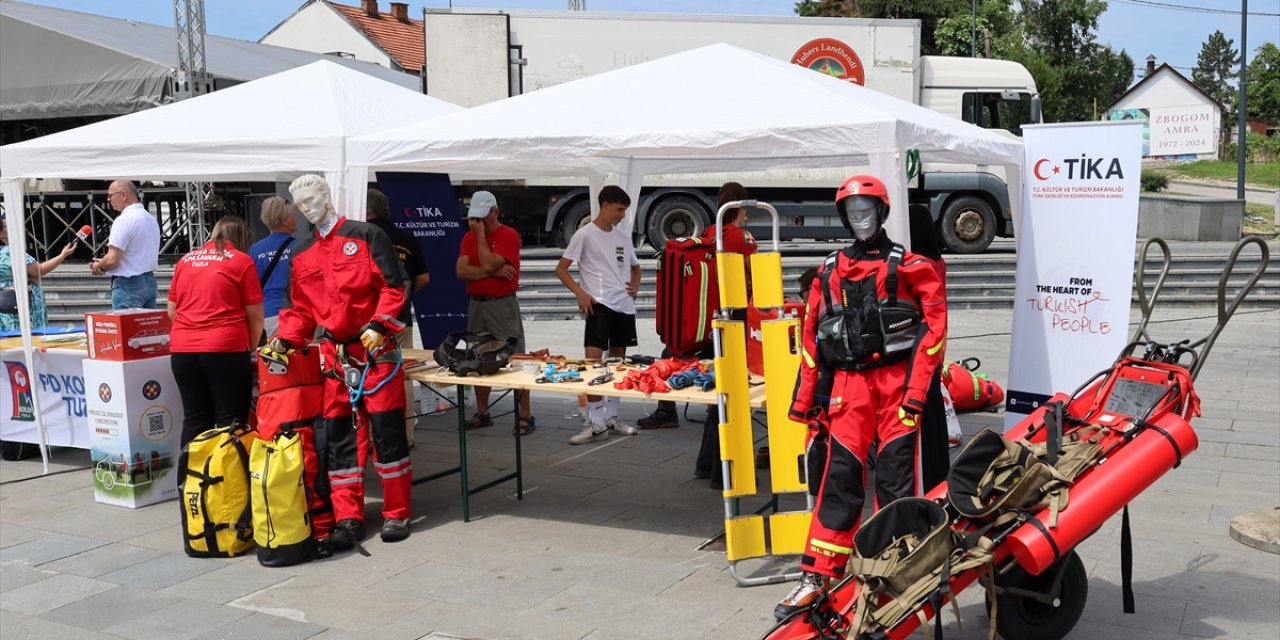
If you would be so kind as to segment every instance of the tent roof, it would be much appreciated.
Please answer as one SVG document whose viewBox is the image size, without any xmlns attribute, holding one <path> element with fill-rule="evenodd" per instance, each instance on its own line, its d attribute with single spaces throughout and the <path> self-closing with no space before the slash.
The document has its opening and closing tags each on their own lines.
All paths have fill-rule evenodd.
<svg viewBox="0 0 1280 640">
<path fill-rule="evenodd" d="M 277 180 L 308 171 L 341 171 L 346 167 L 342 151 L 348 136 L 457 111 L 460 107 L 368 76 L 327 60 L 321 61 L 198 97 L 0 148 L 0 174 L 7 178 L 54 177 L 93 178 L 139 178 L 173 180 L 219 179 L 224 180 Z"/>
<path fill-rule="evenodd" d="M 678 174 L 849 165 L 865 162 L 869 155 L 915 148 L 934 161 L 1019 164 L 1022 152 L 1020 142 L 878 92 L 723 43 L 592 76 L 431 120 L 353 138 L 347 146 L 350 165 L 402 171 L 445 171 L 455 178 L 514 178 L 540 176 L 593 175 L 605 173 Z"/>
<path fill-rule="evenodd" d="M 162 26 L 6 0 L 0 0 L 0 115 L 3 120 L 113 115 L 143 110 L 172 100 L 167 83 L 177 62 L 175 33 L 172 26 Z M 415 90 L 420 82 L 416 76 L 368 63 L 206 34 L 206 66 L 218 89 L 324 59 Z"/>
</svg>

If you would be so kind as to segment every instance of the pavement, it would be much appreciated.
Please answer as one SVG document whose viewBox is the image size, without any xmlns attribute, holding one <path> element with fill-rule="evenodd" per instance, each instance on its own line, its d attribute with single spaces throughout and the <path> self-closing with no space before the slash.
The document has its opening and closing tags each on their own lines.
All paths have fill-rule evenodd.
<svg viewBox="0 0 1280 640">
<path fill-rule="evenodd" d="M 1235 184 L 1222 181 L 1183 179 L 1179 178 L 1170 180 L 1168 191 L 1174 193 L 1187 194 L 1197 196 L 1235 200 L 1238 192 Z M 1250 204 L 1267 205 L 1273 205 L 1280 209 L 1280 190 L 1254 185 L 1245 185 L 1245 201 Z"/>
<path fill-rule="evenodd" d="M 456 475 L 415 487 L 413 536 L 400 544 L 367 541 L 370 558 L 351 554 L 280 570 L 260 567 L 253 555 L 229 560 L 188 558 L 183 554 L 176 502 L 134 510 L 94 504 L 85 451 L 58 449 L 50 473 L 40 477 L 40 461 L 0 462 L 0 636 L 6 639 L 267 640 L 553 639 L 588 640 L 757 638 L 772 624 L 771 608 L 791 585 L 738 588 L 714 540 L 723 527 L 724 504 L 720 494 L 692 476 L 703 410 L 695 406 L 682 426 L 573 448 L 566 441 L 580 426 L 572 397 L 534 395 L 538 430 L 524 439 L 525 499 L 516 500 L 510 483 L 472 497 L 472 522 L 463 523 Z M 1275 638 L 1280 619 L 1280 557 L 1236 542 L 1227 531 L 1234 516 L 1280 506 L 1280 311 L 1242 309 L 1220 336 L 1198 383 L 1204 416 L 1194 421 L 1201 447 L 1132 503 L 1137 614 L 1121 613 L 1118 517 L 1077 548 L 1088 572 L 1088 603 L 1070 639 Z M 975 356 L 996 380 L 1007 380 L 1010 311 L 964 310 L 952 314 L 948 352 L 955 358 Z M 456 463 L 456 416 L 451 412 L 420 419 L 413 459 L 419 475 Z M 507 417 L 491 428 L 468 432 L 474 481 L 509 472 L 514 463 Z M 1161 341 L 1204 337 L 1213 326 L 1213 309 L 1180 309 L 1157 315 L 1149 331 Z M 568 354 L 579 353 L 581 323 L 528 322 L 529 345 Z M 962 592 L 963 631 L 948 613 L 944 637 L 965 640 L 987 637 L 980 589 Z M 966 435 L 1003 422 L 999 412 L 961 415 Z M 641 353 L 658 353 L 651 320 L 640 320 Z M 653 401 L 622 403 L 623 418 L 632 422 L 654 407 Z M 738 571 L 777 568 L 782 562 L 746 561 Z M 369 523 L 379 523 L 377 499 L 369 500 Z M 428 391 L 419 391 L 424 405 L 435 404 Z M 764 502 L 743 500 L 743 512 Z"/>
</svg>

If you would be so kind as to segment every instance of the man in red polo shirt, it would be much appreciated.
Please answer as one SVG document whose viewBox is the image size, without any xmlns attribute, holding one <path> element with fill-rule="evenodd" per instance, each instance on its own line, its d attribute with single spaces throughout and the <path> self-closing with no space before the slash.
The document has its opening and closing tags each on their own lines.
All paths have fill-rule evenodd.
<svg viewBox="0 0 1280 640">
<path fill-rule="evenodd" d="M 470 229 L 463 237 L 456 269 L 457 277 L 467 282 L 466 289 L 471 299 L 468 308 L 468 331 L 493 333 L 498 339 L 516 338 L 516 352 L 525 352 L 524 328 L 516 294 L 519 278 L 521 241 L 518 232 L 499 221 L 500 212 L 494 195 L 487 191 L 477 191 L 471 198 L 467 216 Z M 476 386 L 477 411 L 467 424 L 468 429 L 491 426 L 493 422 L 489 414 L 490 387 Z M 522 435 L 533 431 L 536 423 L 530 413 L 528 392 L 520 394 L 520 417 L 517 432 Z"/>
</svg>

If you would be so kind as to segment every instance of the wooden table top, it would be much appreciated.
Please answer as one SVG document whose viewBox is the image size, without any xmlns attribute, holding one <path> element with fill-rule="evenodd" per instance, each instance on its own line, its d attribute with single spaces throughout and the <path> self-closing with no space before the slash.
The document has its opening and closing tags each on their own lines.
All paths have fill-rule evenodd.
<svg viewBox="0 0 1280 640">
<path fill-rule="evenodd" d="M 613 383 L 625 377 L 626 371 L 618 371 L 616 366 L 610 368 L 615 376 L 615 381 L 593 386 L 587 382 L 604 372 L 603 368 L 581 371 L 582 381 L 555 383 L 537 383 L 536 379 L 540 374 L 527 373 L 519 366 L 523 363 L 537 361 L 515 361 L 505 370 L 496 374 L 487 376 L 459 377 L 438 366 L 435 362 L 432 352 L 418 349 L 403 349 L 405 360 L 414 360 L 428 364 L 406 370 L 406 378 L 420 382 L 451 386 L 461 384 L 475 386 L 485 386 L 570 395 L 587 394 L 631 399 L 662 400 L 703 404 L 716 404 L 718 395 L 713 391 L 702 391 L 694 387 L 662 393 L 650 394 L 634 390 L 622 390 L 615 388 Z M 762 378 L 751 376 L 749 399 L 752 408 L 762 409 L 765 404 L 765 389 Z"/>
</svg>

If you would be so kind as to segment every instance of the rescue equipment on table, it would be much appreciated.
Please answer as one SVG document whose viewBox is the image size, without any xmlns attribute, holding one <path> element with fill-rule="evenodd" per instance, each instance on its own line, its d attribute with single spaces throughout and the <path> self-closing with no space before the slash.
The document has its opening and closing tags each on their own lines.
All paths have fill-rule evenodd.
<svg viewBox="0 0 1280 640">
<path fill-rule="evenodd" d="M 1219 333 L 1266 271 L 1269 248 L 1258 238 L 1246 238 L 1235 246 L 1219 283 L 1217 324 L 1206 338 L 1159 344 L 1145 331 L 1170 263 L 1167 245 L 1160 239 L 1149 240 L 1139 256 L 1137 293 L 1143 317 L 1131 341 L 1110 368 L 1097 374 L 1071 393 L 1058 393 L 1002 436 L 994 431 L 981 432 L 959 453 L 946 482 L 923 497 L 895 501 L 870 518 L 853 537 L 857 553 L 846 579 L 821 596 L 811 608 L 797 610 L 764 634 L 767 640 L 825 640 L 844 637 L 902 639 L 933 617 L 935 638 L 941 638 L 940 609 L 961 590 L 980 579 L 989 592 L 990 637 L 1062 639 L 1071 631 L 1086 606 L 1088 578 L 1074 548 L 1121 510 L 1121 586 L 1124 612 L 1133 613 L 1131 538 L 1127 504 L 1198 447 L 1198 438 L 1189 421 L 1200 414 L 1200 402 L 1193 385 Z M 1262 253 L 1257 270 L 1227 305 L 1226 288 L 1241 250 L 1251 243 Z M 1143 279 L 1147 252 L 1153 243 L 1162 247 L 1166 265 L 1149 298 Z M 934 537 L 941 521 L 952 545 Z"/>
<path fill-rule="evenodd" d="M 710 362 L 703 366 L 700 361 L 675 358 L 668 358 L 655 361 L 643 369 L 629 370 L 623 380 L 614 383 L 615 388 L 622 390 L 635 390 L 645 393 L 669 393 L 671 389 L 697 385 L 700 389 L 705 390 L 699 383 L 706 384 L 706 378 L 698 376 L 710 372 Z M 694 372 L 691 377 L 679 377 L 676 387 L 670 381 L 672 377 L 690 371 Z M 714 375 L 711 375 L 710 387 L 714 387 Z"/>
<path fill-rule="evenodd" d="M 956 411 L 970 411 L 991 409 L 1003 403 L 1005 395 L 1004 389 L 998 384 L 990 379 L 986 373 L 977 372 L 981 362 L 976 358 L 967 358 L 958 362 L 945 362 L 942 375 L 943 383 L 949 393 Z"/>
<path fill-rule="evenodd" d="M 591 379 L 588 383 L 589 386 L 595 386 L 607 383 L 613 381 L 615 377 L 612 372 L 605 372 Z"/>
<path fill-rule="evenodd" d="M 668 239 L 658 258 L 656 269 L 657 286 L 656 295 L 656 330 L 663 344 L 673 353 L 683 355 L 696 353 L 711 344 L 712 320 L 720 305 L 717 277 L 716 246 L 699 238 Z"/>
<path fill-rule="evenodd" d="M 553 383 L 578 382 L 582 380 L 580 372 L 576 369 L 562 368 L 553 363 L 549 363 L 543 366 L 542 375 L 534 380 L 538 383 Z"/>
<path fill-rule="evenodd" d="M 819 360 L 827 367 L 846 370 L 863 370 L 902 361 L 910 356 L 922 327 L 922 315 L 910 301 L 898 299 L 898 267 L 905 255 L 902 245 L 894 244 L 888 256 L 885 283 L 886 299 L 879 299 L 874 275 L 857 281 L 839 279 L 836 274 L 839 252 L 830 253 L 824 264 L 824 271 L 820 273 L 825 311 L 819 321 L 816 333 Z M 833 297 L 832 292 L 833 281 L 839 285 L 839 294 Z"/>
<path fill-rule="evenodd" d="M 434 352 L 435 361 L 441 366 L 458 376 L 476 376 L 493 375 L 504 368 L 515 351 L 516 339 L 512 338 L 502 340 L 487 332 L 456 331 L 449 333 Z"/>
<path fill-rule="evenodd" d="M 319 417 L 323 392 L 319 348 L 305 347 L 289 354 L 288 366 L 281 366 L 275 358 L 263 357 L 258 362 L 258 396 L 255 411 L 260 439 L 250 451 L 254 529 L 258 560 L 263 566 L 286 566 L 310 560 L 313 553 L 313 535 L 327 533 L 333 519 L 327 473 L 316 450 L 326 447 L 326 439 L 314 429 Z"/>
<path fill-rule="evenodd" d="M 191 557 L 233 557 L 248 551 L 254 544 L 248 468 L 249 458 L 248 449 L 256 438 L 255 432 L 238 422 L 229 426 L 213 428 L 200 434 L 185 446 L 180 456 L 178 480 L 184 549 Z"/>
</svg>

